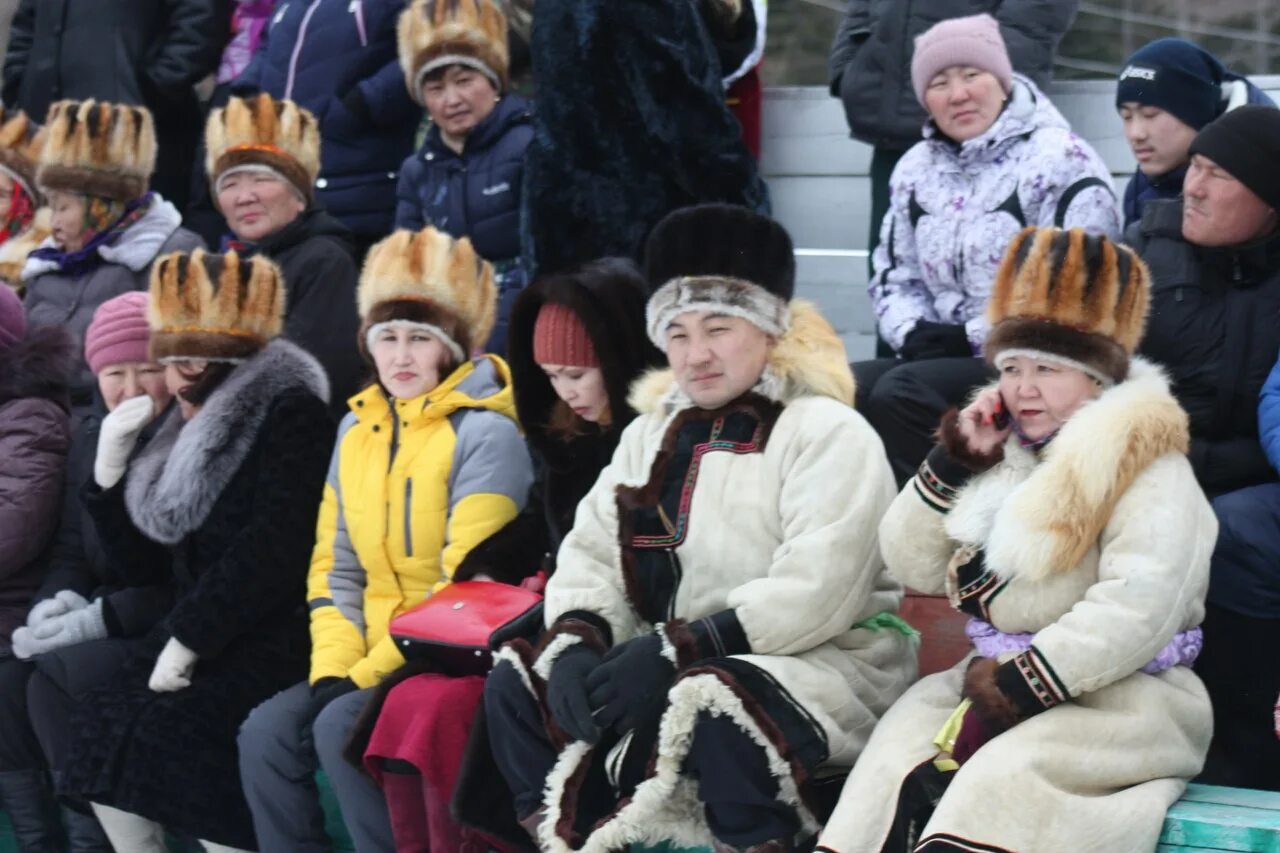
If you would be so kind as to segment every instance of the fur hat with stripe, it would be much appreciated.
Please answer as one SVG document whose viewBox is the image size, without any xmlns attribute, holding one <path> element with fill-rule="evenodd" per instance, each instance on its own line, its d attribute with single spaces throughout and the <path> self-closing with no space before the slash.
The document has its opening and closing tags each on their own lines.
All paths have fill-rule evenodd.
<svg viewBox="0 0 1280 853">
<path fill-rule="evenodd" d="M 706 204 L 677 210 L 660 221 L 652 231 L 645 248 L 645 271 L 652 292 L 647 305 L 646 329 L 655 346 L 665 351 L 666 330 L 676 316 L 689 311 L 708 311 L 745 318 L 772 336 L 781 337 L 791 325 L 789 305 L 795 290 L 795 264 L 793 243 L 787 231 L 774 220 L 741 207 L 723 204 Z"/>
<path fill-rule="evenodd" d="M 468 359 L 470 351 L 486 342 L 495 322 L 497 295 L 493 267 L 477 254 L 468 238 L 456 239 L 429 226 L 420 231 L 399 230 L 372 247 L 367 255 L 359 284 L 358 309 L 363 321 L 359 343 L 367 359 L 370 341 L 386 326 L 409 326 L 427 330 L 445 343 L 458 363 Z"/>
<path fill-rule="evenodd" d="M 246 170 L 270 172 L 283 179 L 309 203 L 313 198 L 313 188 L 320 171 L 320 131 L 314 114 L 290 100 L 277 100 L 263 93 L 249 98 L 231 98 L 225 107 L 211 111 L 205 130 L 207 174 L 216 194 L 221 181 L 232 173 Z"/>
<path fill-rule="evenodd" d="M 242 259 L 234 250 L 223 255 L 197 249 L 191 252 L 174 252 L 159 259 L 152 265 L 148 319 L 151 328 L 150 355 L 156 361 L 177 361 L 195 359 L 236 363 L 252 356 L 282 332 L 286 290 L 280 268 L 260 255 Z"/>
<path fill-rule="evenodd" d="M 40 202 L 36 178 L 38 163 L 45 136 L 37 125 L 22 111 L 6 110 L 0 105 L 0 170 L 20 185 L 36 205 Z"/>
<path fill-rule="evenodd" d="M 1144 333 L 1149 300 L 1150 280 L 1146 266 L 1131 249 L 1080 229 L 1037 228 L 1030 225 L 1013 239 L 997 272 L 986 314 L 992 327 L 984 346 L 984 356 L 997 369 L 1004 360 L 1019 355 L 1051 361 L 1082 370 L 1105 385 L 1121 382 L 1128 376 L 1129 362 Z"/>
<path fill-rule="evenodd" d="M 415 0 L 401 15 L 398 22 L 398 52 L 410 95 L 416 101 L 422 104 L 422 88 L 426 77 L 435 70 L 455 64 L 473 68 L 488 77 L 500 93 L 507 88 L 509 55 L 506 16 L 494 0 Z"/>
<path fill-rule="evenodd" d="M 44 128 L 45 139 L 39 155 L 36 181 L 42 191 L 59 191 L 103 197 L 125 202 L 134 200 L 145 194 L 155 168 L 157 145 L 151 113 L 144 107 L 101 102 L 63 100 L 51 105 Z"/>
</svg>

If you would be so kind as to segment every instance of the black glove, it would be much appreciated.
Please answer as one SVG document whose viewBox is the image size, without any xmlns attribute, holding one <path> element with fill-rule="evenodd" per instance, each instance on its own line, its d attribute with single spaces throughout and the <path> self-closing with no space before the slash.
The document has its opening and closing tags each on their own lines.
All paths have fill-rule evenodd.
<svg viewBox="0 0 1280 853">
<path fill-rule="evenodd" d="M 372 124 L 372 114 L 366 98 L 358 85 L 353 87 L 341 96 L 340 100 L 343 106 L 349 113 L 363 124 L 368 125 Z"/>
<path fill-rule="evenodd" d="M 949 357 L 973 357 L 973 352 L 963 325 L 938 323 L 929 321 L 920 321 L 905 338 L 899 353 L 905 360 L 931 359 Z"/>
<path fill-rule="evenodd" d="M 357 685 L 349 678 L 327 677 L 320 679 L 311 686 L 311 696 L 301 721 L 299 742 L 303 755 L 314 752 L 314 736 L 313 729 L 315 721 L 319 715 L 329 703 L 342 696 L 357 690 Z"/>
<path fill-rule="evenodd" d="M 656 632 L 634 638 L 611 649 L 586 680 L 596 723 L 603 728 L 612 727 L 620 736 L 659 713 L 676 673 L 676 665 L 663 654 L 663 640 Z"/>
<path fill-rule="evenodd" d="M 601 736 L 601 728 L 593 718 L 591 706 L 588 699 L 587 681 L 589 674 L 601 664 L 602 657 L 598 652 L 582 643 L 578 643 L 561 652 L 552 665 L 547 682 L 547 703 L 552 717 L 558 726 L 575 739 L 594 744 Z"/>
</svg>

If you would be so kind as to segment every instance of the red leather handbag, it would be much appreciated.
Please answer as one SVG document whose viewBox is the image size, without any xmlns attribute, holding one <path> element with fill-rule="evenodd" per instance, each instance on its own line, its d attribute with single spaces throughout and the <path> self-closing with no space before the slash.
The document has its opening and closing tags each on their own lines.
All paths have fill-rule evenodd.
<svg viewBox="0 0 1280 853">
<path fill-rule="evenodd" d="M 393 619 L 389 631 L 405 659 L 429 659 L 438 665 L 443 672 L 455 675 L 485 674 L 492 665 L 492 651 L 511 639 L 536 634 L 542 627 L 542 588 L 546 583 L 542 573 L 519 586 L 487 581 L 462 581 L 448 585 L 416 607 Z"/>
</svg>

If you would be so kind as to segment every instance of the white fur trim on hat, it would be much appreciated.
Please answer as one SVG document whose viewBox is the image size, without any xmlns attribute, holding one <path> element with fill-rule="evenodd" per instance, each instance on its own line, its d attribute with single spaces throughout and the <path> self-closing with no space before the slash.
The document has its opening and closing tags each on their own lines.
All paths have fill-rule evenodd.
<svg viewBox="0 0 1280 853">
<path fill-rule="evenodd" d="M 1106 387 L 1112 387 L 1116 381 L 1095 368 L 1080 361 L 1046 351 L 1027 348 L 1011 348 L 1002 350 L 994 357 L 993 364 L 997 369 L 1001 369 L 1004 363 L 1013 357 L 1024 357 L 1035 360 L 1053 363 L 1065 367 L 1081 371 Z"/>
<path fill-rule="evenodd" d="M 414 81 L 414 92 L 417 97 L 421 97 L 421 91 L 427 76 L 438 69 L 451 65 L 461 65 L 477 71 L 490 80 L 496 90 L 501 92 L 502 88 L 501 80 L 495 71 L 487 65 L 474 57 L 454 54 L 446 54 L 435 58 L 425 64 L 417 71 Z"/>
<path fill-rule="evenodd" d="M 432 324 L 406 320 L 393 319 L 375 324 L 369 328 L 365 341 L 367 350 L 372 353 L 376 336 L 388 328 L 404 328 L 425 331 L 438 339 L 446 346 L 457 362 L 462 362 L 466 360 L 466 356 L 459 344 L 439 327 Z"/>
<path fill-rule="evenodd" d="M 674 319 L 681 314 L 692 311 L 705 311 L 717 314 L 739 317 L 752 323 L 770 336 L 781 337 L 790 326 L 790 310 L 788 302 L 756 284 L 739 278 L 708 276 L 676 278 L 666 283 L 651 296 L 646 307 L 646 328 L 651 341 L 661 350 L 666 351 L 665 331 Z"/>
<path fill-rule="evenodd" d="M 243 172 L 249 172 L 267 174 L 271 175 L 291 190 L 295 196 L 305 203 L 307 200 L 302 191 L 290 180 L 277 170 L 267 165 L 259 163 L 244 163 L 230 168 L 219 174 L 215 182 L 214 189 L 215 196 L 222 191 L 225 181 L 231 176 Z"/>
</svg>

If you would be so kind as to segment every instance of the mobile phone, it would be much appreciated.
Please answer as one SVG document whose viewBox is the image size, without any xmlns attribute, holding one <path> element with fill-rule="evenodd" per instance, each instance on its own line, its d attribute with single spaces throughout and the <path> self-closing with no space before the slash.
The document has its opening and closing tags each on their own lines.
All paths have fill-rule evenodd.
<svg viewBox="0 0 1280 853">
<path fill-rule="evenodd" d="M 1002 430 L 1007 428 L 1010 424 L 1011 420 L 1010 416 L 1006 410 L 1002 408 L 999 412 L 995 413 L 993 420 L 993 424 L 996 429 Z"/>
</svg>

